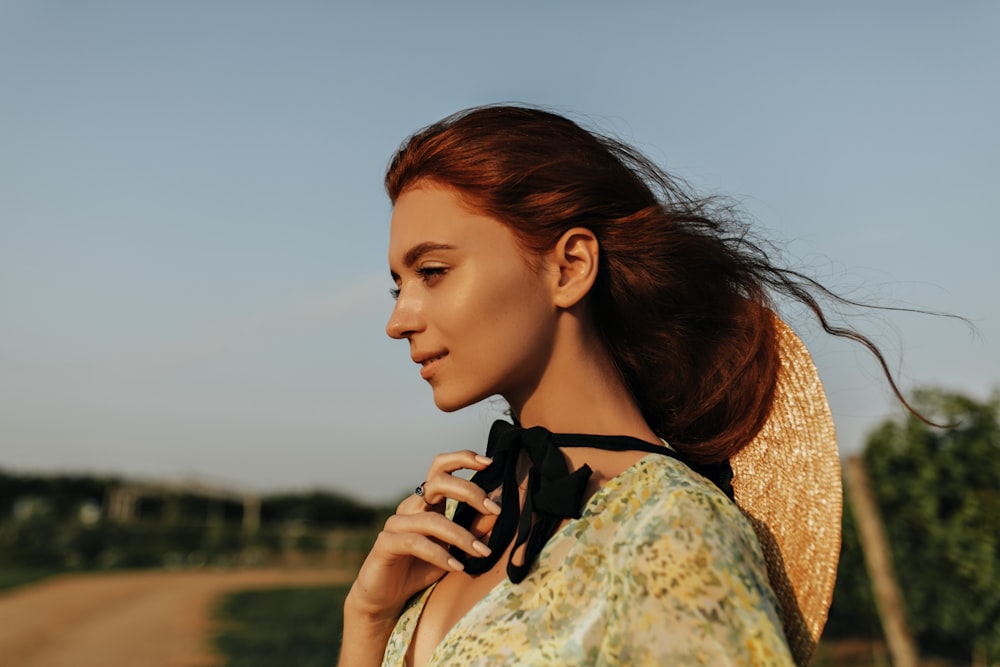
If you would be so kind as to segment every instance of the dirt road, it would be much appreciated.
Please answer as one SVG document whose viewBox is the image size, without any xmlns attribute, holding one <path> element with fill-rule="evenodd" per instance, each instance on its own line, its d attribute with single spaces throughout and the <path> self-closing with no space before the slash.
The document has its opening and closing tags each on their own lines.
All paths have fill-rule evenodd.
<svg viewBox="0 0 1000 667">
<path fill-rule="evenodd" d="M 352 573 L 332 569 L 312 570 L 276 570 L 148 572 L 60 576 L 0 595 L 0 664 L 4 667 L 112 667 L 127 666 L 156 667 L 204 667 L 218 663 L 209 642 L 213 630 L 211 616 L 213 603 L 220 594 L 237 590 L 285 586 L 344 583 L 351 580 Z"/>
</svg>

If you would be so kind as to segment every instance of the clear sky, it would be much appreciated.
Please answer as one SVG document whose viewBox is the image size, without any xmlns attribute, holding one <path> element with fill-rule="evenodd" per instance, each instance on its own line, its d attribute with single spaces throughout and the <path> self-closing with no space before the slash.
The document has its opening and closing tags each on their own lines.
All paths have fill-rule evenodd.
<svg viewBox="0 0 1000 667">
<path fill-rule="evenodd" d="M 997 194 L 1000 189 L 1000 9 L 996 2 L 762 3 L 569 2 L 177 2 L 0 0 L 0 468 L 34 471 L 100 471 L 173 479 L 193 476 L 251 489 L 333 488 L 370 500 L 390 500 L 419 482 L 437 451 L 483 447 L 488 426 L 502 407 L 494 401 L 449 416 L 437 412 L 404 344 L 384 337 L 390 303 L 386 248 L 390 209 L 381 187 L 382 170 L 395 147 L 412 131 L 460 108 L 502 100 L 547 105 L 632 143 L 701 190 L 734 197 L 796 265 L 852 297 L 961 314 L 976 324 L 977 335 L 959 322 L 937 317 L 863 313 L 855 322 L 882 345 L 906 389 L 935 384 L 984 397 L 1000 383 L 1000 337 Z M 898 410 L 865 353 L 821 335 L 801 313 L 788 314 L 816 356 L 834 410 L 843 453 L 857 450 L 872 425 Z"/>
</svg>

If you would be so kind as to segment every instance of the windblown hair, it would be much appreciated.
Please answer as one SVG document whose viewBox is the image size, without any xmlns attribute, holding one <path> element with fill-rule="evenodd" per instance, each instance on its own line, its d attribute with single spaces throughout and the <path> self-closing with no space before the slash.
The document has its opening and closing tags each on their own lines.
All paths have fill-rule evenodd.
<svg viewBox="0 0 1000 667">
<path fill-rule="evenodd" d="M 568 228 L 586 227 L 596 235 L 600 247 L 598 275 L 590 296 L 590 312 L 606 350 L 653 430 L 694 463 L 715 463 L 729 458 L 754 438 L 769 416 L 780 365 L 770 295 L 781 293 L 809 306 L 829 333 L 850 338 L 868 347 L 882 364 L 893 390 L 901 398 L 878 349 L 860 333 L 829 326 L 813 292 L 834 296 L 810 278 L 775 265 L 734 209 L 712 198 L 698 198 L 635 149 L 612 138 L 588 131 L 565 117 L 539 109 L 516 106 L 488 106 L 461 111 L 410 136 L 391 160 L 384 182 L 392 203 L 406 190 L 425 180 L 453 188 L 471 208 L 509 226 L 530 258 L 548 252 Z"/>
</svg>

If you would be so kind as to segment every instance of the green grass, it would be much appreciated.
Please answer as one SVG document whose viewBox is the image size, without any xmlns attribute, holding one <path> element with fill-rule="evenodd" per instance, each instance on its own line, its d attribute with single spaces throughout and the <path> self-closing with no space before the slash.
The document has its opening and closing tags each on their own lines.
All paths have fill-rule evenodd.
<svg viewBox="0 0 1000 667">
<path fill-rule="evenodd" d="M 224 597 L 216 610 L 216 616 L 223 626 L 213 642 L 225 659 L 225 667 L 327 667 L 336 664 L 339 652 L 343 619 L 343 605 L 349 586 L 337 586 L 257 590 L 234 593 Z"/>
</svg>

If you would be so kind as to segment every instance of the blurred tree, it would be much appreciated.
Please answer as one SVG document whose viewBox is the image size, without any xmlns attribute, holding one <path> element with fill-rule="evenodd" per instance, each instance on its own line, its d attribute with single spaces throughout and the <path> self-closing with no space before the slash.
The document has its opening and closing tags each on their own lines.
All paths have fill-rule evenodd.
<svg viewBox="0 0 1000 667">
<path fill-rule="evenodd" d="M 77 518 L 81 504 L 89 501 L 100 505 L 104 498 L 109 487 L 119 483 L 119 478 L 108 476 L 64 475 L 47 476 L 36 474 L 20 474 L 10 473 L 0 470 L 0 520 L 10 516 L 18 500 L 24 498 L 44 498 L 51 505 L 52 513 L 57 519 Z"/>
<path fill-rule="evenodd" d="M 111 489 L 124 483 L 121 479 L 107 476 L 18 474 L 0 470 L 0 570 L 41 568 L 74 569 L 229 564 L 249 553 L 257 559 L 279 554 L 287 548 L 319 552 L 328 546 L 328 532 L 333 528 L 351 529 L 352 539 L 367 541 L 381 510 L 337 493 L 320 490 L 270 495 L 263 499 L 262 516 L 264 523 L 254 536 L 245 534 L 242 526 L 243 506 L 240 502 L 203 497 L 194 493 L 142 496 L 136 509 L 137 520 L 126 525 L 110 521 L 101 507 Z M 288 525 L 298 526 L 294 541 L 285 540 Z M 359 548 L 352 543 L 351 552 Z"/>
<path fill-rule="evenodd" d="M 955 425 L 945 429 L 929 427 L 910 415 L 883 423 L 869 435 L 863 456 L 884 521 L 911 628 L 925 650 L 953 654 L 1000 657 L 1000 393 L 984 403 L 964 395 L 937 390 L 919 391 L 914 404 L 920 412 L 937 422 Z M 857 586 L 857 577 L 847 576 L 845 585 Z M 852 543 L 845 537 L 845 556 Z"/>
<path fill-rule="evenodd" d="M 305 492 L 269 495 L 262 499 L 261 513 L 263 521 L 291 521 L 296 520 L 325 525 L 348 526 L 369 526 L 376 519 L 377 511 L 372 507 L 335 492 L 315 490 Z"/>
</svg>

